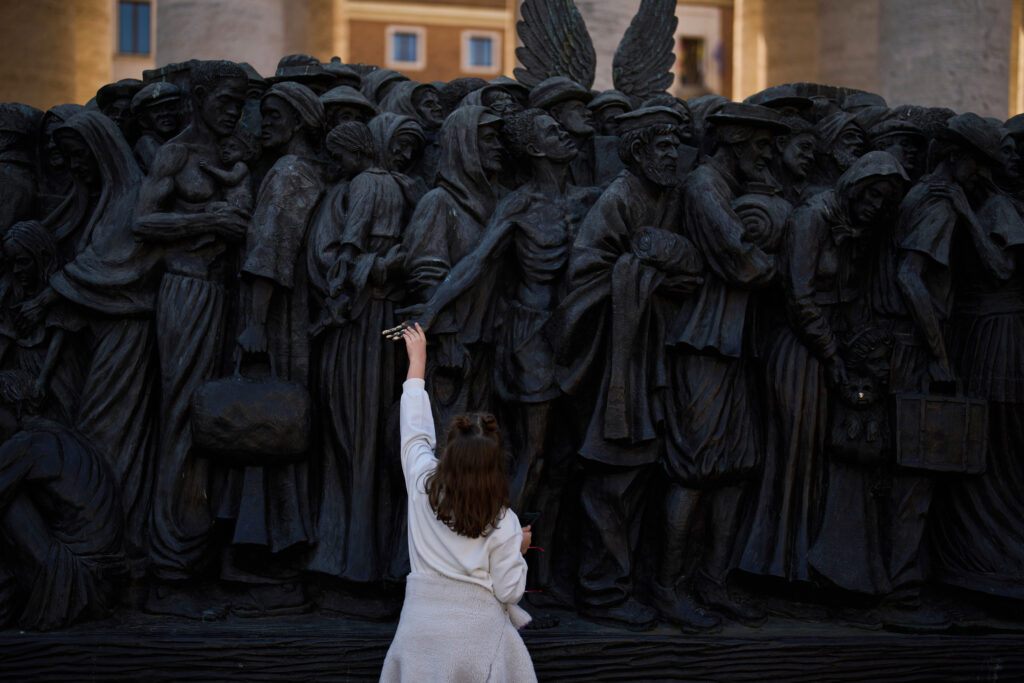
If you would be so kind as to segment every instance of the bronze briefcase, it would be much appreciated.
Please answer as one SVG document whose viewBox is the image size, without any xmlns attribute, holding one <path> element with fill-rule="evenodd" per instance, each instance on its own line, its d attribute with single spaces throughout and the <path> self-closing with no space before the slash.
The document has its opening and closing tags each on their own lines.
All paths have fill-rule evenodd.
<svg viewBox="0 0 1024 683">
<path fill-rule="evenodd" d="M 976 474 L 984 471 L 988 437 L 987 401 L 965 396 L 959 381 L 953 394 L 935 393 L 927 382 L 923 392 L 899 394 L 895 395 L 896 459 L 899 466 L 934 471 Z"/>
</svg>

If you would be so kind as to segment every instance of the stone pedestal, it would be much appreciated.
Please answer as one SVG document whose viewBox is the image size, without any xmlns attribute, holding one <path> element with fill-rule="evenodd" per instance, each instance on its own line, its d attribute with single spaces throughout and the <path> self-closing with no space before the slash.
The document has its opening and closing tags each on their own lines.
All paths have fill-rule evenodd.
<svg viewBox="0 0 1024 683">
<path fill-rule="evenodd" d="M 715 635 L 687 636 L 667 626 L 643 634 L 600 626 L 566 615 L 561 626 L 545 631 L 525 631 L 523 635 L 540 681 L 615 681 L 638 680 L 733 681 L 855 681 L 1020 680 L 1024 675 L 1024 634 L 911 635 L 774 619 L 758 630 L 731 624 Z M 193 680 L 250 681 L 376 681 L 396 626 L 312 615 L 204 623 L 134 614 L 119 621 L 93 622 L 55 633 L 0 632 L 0 679 L 62 681 L 170 681 Z"/>
</svg>

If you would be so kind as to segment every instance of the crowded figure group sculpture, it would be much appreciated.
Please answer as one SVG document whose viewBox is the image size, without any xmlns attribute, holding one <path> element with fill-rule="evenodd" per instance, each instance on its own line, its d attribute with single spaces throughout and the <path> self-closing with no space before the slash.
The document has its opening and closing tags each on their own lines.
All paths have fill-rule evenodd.
<svg viewBox="0 0 1024 683">
<path fill-rule="evenodd" d="M 812 83 L 772 87 L 739 104 L 714 95 L 683 101 L 668 94 L 675 2 L 644 0 L 615 57 L 615 89 L 595 94 L 593 48 L 573 4 L 526 0 L 516 77 L 418 84 L 391 70 L 292 54 L 266 79 L 246 64 L 202 60 L 167 66 L 102 88 L 94 101 L 40 111 L 20 104 L 0 104 L 0 241 L 0 626 L 46 630 L 128 609 L 204 619 L 320 611 L 366 618 L 394 618 L 408 564 L 403 483 L 398 463 L 397 406 L 405 356 L 381 331 L 415 319 L 430 338 L 427 384 L 439 427 L 463 411 L 492 411 L 506 432 L 511 500 L 520 516 L 535 516 L 530 601 L 639 631 L 667 621 L 689 632 L 715 632 L 726 619 L 757 626 L 766 619 L 765 598 L 805 587 L 827 606 L 857 604 L 863 622 L 941 631 L 953 622 L 927 590 L 939 584 L 1014 599 L 1024 597 L 1024 115 L 1001 121 L 918 106 L 889 107 L 878 95 Z M 550 50 L 552 35 L 573 50 Z"/>
</svg>

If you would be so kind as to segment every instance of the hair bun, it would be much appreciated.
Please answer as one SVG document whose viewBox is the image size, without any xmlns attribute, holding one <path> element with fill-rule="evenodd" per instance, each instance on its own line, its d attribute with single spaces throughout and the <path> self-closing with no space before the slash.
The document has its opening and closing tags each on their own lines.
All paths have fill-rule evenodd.
<svg viewBox="0 0 1024 683">
<path fill-rule="evenodd" d="M 487 413 L 481 413 L 479 416 L 480 423 L 482 428 L 482 431 L 488 434 L 495 434 L 499 432 L 499 428 L 496 420 L 493 414 Z"/>
<path fill-rule="evenodd" d="M 494 415 L 490 413 L 470 413 L 456 416 L 452 419 L 449 431 L 449 439 L 453 438 L 458 435 L 465 436 L 484 436 L 501 441 L 500 428 Z"/>
</svg>

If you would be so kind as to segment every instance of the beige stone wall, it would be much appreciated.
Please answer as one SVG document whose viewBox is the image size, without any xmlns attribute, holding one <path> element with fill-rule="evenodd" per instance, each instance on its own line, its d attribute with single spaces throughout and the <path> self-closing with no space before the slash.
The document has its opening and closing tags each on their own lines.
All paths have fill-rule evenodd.
<svg viewBox="0 0 1024 683">
<path fill-rule="evenodd" d="M 155 62 L 152 56 L 128 55 L 115 54 L 112 60 L 110 81 L 116 81 L 127 78 L 141 79 L 143 71 L 155 68 Z"/>
<path fill-rule="evenodd" d="M 879 92 L 892 104 L 911 103 L 933 106 L 946 106 L 958 111 L 973 111 L 984 116 L 1006 117 L 1009 109 L 1009 97 L 1012 3 L 1005 0 L 934 0 L 926 3 L 915 0 L 886 0 L 881 4 L 880 27 Z"/>
</svg>

